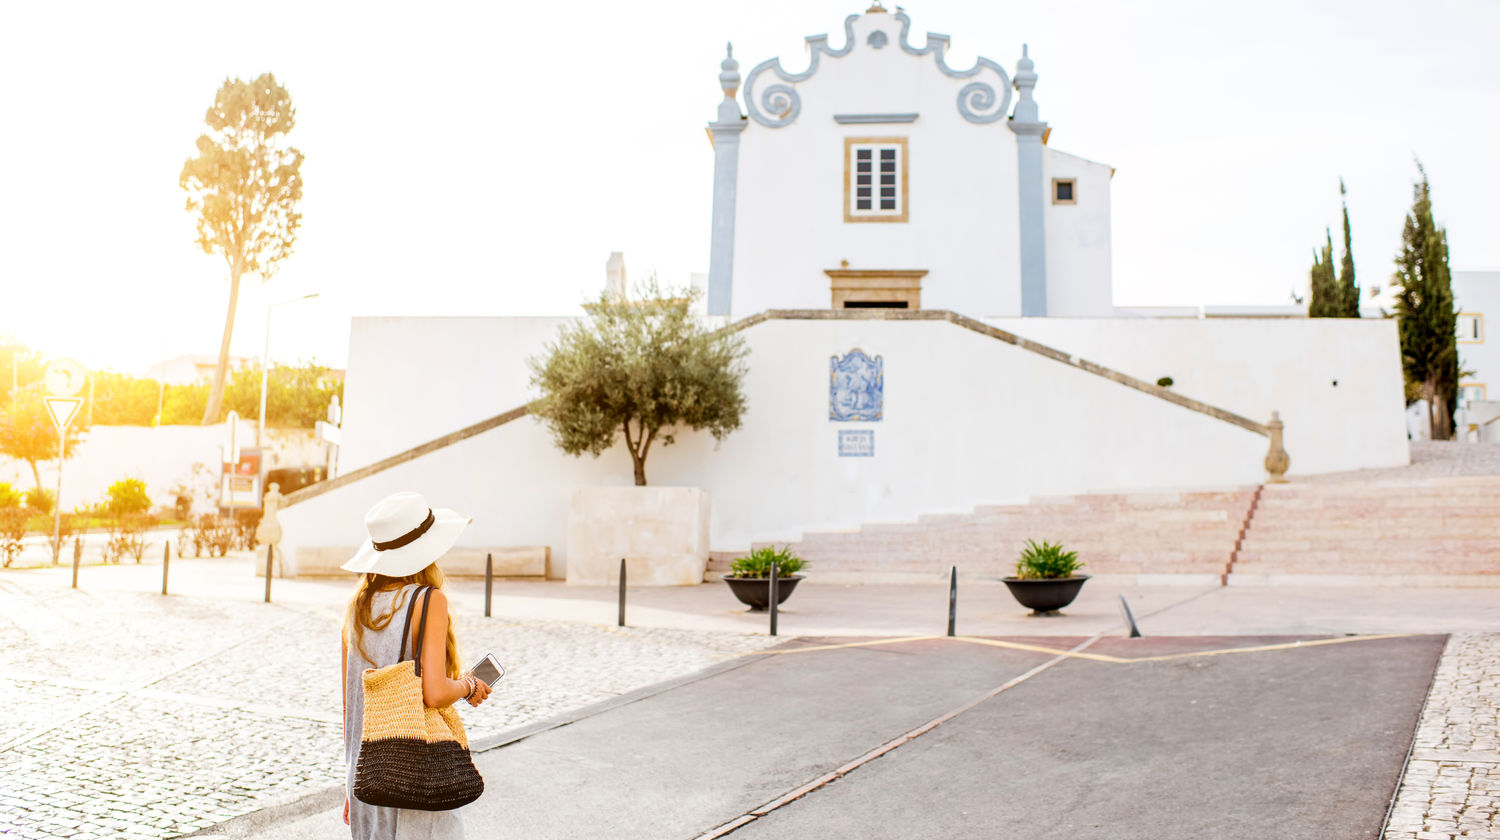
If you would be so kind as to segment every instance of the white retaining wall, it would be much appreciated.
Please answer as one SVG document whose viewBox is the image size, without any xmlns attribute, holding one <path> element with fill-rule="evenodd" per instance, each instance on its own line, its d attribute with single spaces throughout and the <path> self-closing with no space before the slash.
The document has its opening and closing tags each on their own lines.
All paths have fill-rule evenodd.
<svg viewBox="0 0 1500 840">
<path fill-rule="evenodd" d="M 1394 319 L 1221 318 L 1199 319 L 1164 318 L 1046 319 L 989 318 L 986 323 L 1152 383 L 1171 376 L 1175 392 L 1265 423 L 1274 409 L 1285 421 L 1285 446 L 1291 457 L 1291 475 L 1398 466 L 1410 463 L 1400 353 Z M 1098 413 L 1086 399 L 1064 396 L 1063 404 L 1077 412 Z"/>
<path fill-rule="evenodd" d="M 911 520 L 923 513 L 968 511 L 978 504 L 1023 502 L 1033 495 L 1150 488 L 1215 487 L 1256 483 L 1262 479 L 1266 437 L 949 323 L 939 321 L 775 320 L 751 327 L 743 333 L 751 349 L 745 385 L 749 407 L 742 428 L 718 444 L 707 434 L 681 433 L 675 446 L 653 449 L 646 467 L 652 485 L 701 487 L 711 494 L 713 551 L 744 551 L 753 540 L 793 539 L 806 530 L 852 528 L 866 522 Z M 595 459 L 566 457 L 553 447 L 548 433 L 534 418 L 526 417 L 295 505 L 282 516 L 289 563 L 300 547 L 356 546 L 364 537 L 362 516 L 373 503 L 396 490 L 413 489 L 475 518 L 460 546 L 551 546 L 553 576 L 564 574 L 569 493 L 577 486 L 631 484 L 631 460 L 620 446 Z M 829 359 L 857 347 L 885 359 L 884 417 L 880 422 L 842 423 L 829 421 Z M 873 457 L 839 457 L 838 432 L 847 429 L 874 430 Z M 399 417 L 355 417 L 351 412 L 345 424 L 403 422 Z M 469 378 L 457 367 L 447 369 L 450 383 Z"/>
</svg>

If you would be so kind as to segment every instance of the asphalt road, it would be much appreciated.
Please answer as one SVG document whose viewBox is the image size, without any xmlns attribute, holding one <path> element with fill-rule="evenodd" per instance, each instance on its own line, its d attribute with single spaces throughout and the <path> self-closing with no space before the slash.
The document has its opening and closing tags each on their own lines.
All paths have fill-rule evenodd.
<svg viewBox="0 0 1500 840">
<path fill-rule="evenodd" d="M 975 641 L 928 639 L 850 647 L 848 639 L 827 640 L 832 648 L 748 657 L 744 664 L 614 707 L 476 756 L 488 790 L 465 814 L 469 837 L 676 840 L 719 835 L 734 838 L 1177 838 L 1374 838 L 1394 789 L 1445 637 L 1407 636 L 1291 646 L 1292 639 L 1259 637 L 1099 639 L 1076 657 L 1056 657 L 1082 639 Z M 337 812 L 324 803 L 316 813 L 292 809 L 279 824 L 272 812 L 220 827 L 222 837 L 245 836 L 250 828 L 288 838 L 338 836 Z M 769 812 L 765 806 L 942 716 L 962 709 L 948 720 Z M 1235 654 L 1215 651 L 1260 646 L 1273 649 Z M 799 640 L 793 648 L 818 647 L 818 640 Z"/>
</svg>

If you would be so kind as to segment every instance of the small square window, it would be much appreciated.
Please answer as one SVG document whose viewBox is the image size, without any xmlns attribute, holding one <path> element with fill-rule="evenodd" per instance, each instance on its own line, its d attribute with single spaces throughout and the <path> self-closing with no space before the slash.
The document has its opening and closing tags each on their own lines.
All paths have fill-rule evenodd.
<svg viewBox="0 0 1500 840">
<path fill-rule="evenodd" d="M 1053 179 L 1053 204 L 1076 204 L 1076 180 L 1071 178 Z"/>
<path fill-rule="evenodd" d="M 907 194 L 908 170 L 907 138 L 845 138 L 845 197 L 844 220 L 848 222 L 904 222 L 908 220 Z"/>
<path fill-rule="evenodd" d="M 1458 313 L 1456 320 L 1456 338 L 1459 343 L 1483 343 L 1484 339 L 1483 330 L 1483 314 L 1471 313 Z"/>
</svg>

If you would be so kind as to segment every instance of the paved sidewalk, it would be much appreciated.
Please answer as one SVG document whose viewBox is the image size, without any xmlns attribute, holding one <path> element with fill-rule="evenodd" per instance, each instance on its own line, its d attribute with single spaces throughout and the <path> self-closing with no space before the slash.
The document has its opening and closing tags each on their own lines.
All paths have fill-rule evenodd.
<svg viewBox="0 0 1500 840">
<path fill-rule="evenodd" d="M 77 591 L 47 583 L 34 572 L 0 577 L 0 753 L 0 836 L 27 838 L 171 837 L 339 785 L 344 773 L 337 655 L 343 604 L 325 599 L 284 604 L 87 589 Z M 460 608 L 458 634 L 468 657 L 493 650 L 509 670 L 492 703 L 461 711 L 474 740 L 701 669 L 731 655 L 768 646 L 772 640 L 741 633 L 709 633 L 662 628 L 620 628 L 552 621 L 489 620 Z M 240 577 L 244 570 L 224 561 L 201 561 L 196 572 Z"/>
<path fill-rule="evenodd" d="M 1451 637 L 1438 667 L 1413 745 L 1410 761 L 1384 840 L 1455 840 L 1459 838 L 1500 838 L 1500 690 L 1500 634 Z"/>
<path fill-rule="evenodd" d="M 160 596 L 161 562 L 83 568 L 80 591 L 69 590 L 70 568 L 0 572 L 0 761 L 0 834 L 21 837 L 169 837 L 253 811 L 284 822 L 297 812 L 279 807 L 296 801 L 314 822 L 343 777 L 336 667 L 330 665 L 351 580 L 273 580 L 273 605 L 262 604 L 263 580 L 252 577 L 252 557 L 172 561 L 169 597 Z M 614 627 L 616 590 L 506 580 L 497 584 L 493 619 L 484 620 L 482 581 L 450 581 L 462 644 L 471 657 L 492 649 L 511 669 L 491 705 L 463 712 L 478 745 L 510 729 L 725 663 L 771 644 L 764 615 L 747 614 L 722 585 L 629 591 L 628 629 Z M 1030 618 L 996 582 L 960 582 L 958 633 L 977 636 L 1079 637 L 1122 632 L 1118 595 L 1126 595 L 1147 637 L 1215 635 L 1337 636 L 1347 633 L 1474 633 L 1495 630 L 1500 596 L 1492 589 L 1347 589 L 1123 587 L 1094 579 L 1064 617 Z M 780 618 L 784 636 L 925 636 L 942 634 L 947 614 L 947 585 L 824 585 L 812 577 L 798 589 Z M 1481 678 L 1456 679 L 1457 706 L 1494 709 L 1494 669 Z M 1480 763 L 1470 758 L 1473 801 L 1463 806 L 1470 822 L 1494 801 Z M 1489 663 L 1500 661 L 1500 638 L 1485 635 L 1471 645 Z M 1422 799 L 1426 804 L 1449 805 L 1451 790 Z M 727 724 L 737 713 L 716 708 Z"/>
</svg>

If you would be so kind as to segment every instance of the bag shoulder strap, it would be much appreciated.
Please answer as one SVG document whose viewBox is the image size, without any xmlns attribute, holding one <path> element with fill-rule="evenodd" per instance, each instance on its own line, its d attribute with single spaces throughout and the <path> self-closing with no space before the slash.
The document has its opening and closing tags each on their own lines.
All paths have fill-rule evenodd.
<svg viewBox="0 0 1500 840">
<path fill-rule="evenodd" d="M 405 660 L 405 653 L 407 641 L 410 637 L 410 630 L 417 600 L 425 595 L 430 598 L 431 587 L 420 587 L 413 595 L 408 607 L 403 627 L 397 661 L 398 663 Z M 413 658 L 416 664 L 416 675 L 421 676 L 420 654 L 427 611 L 427 604 L 424 599 L 422 614 L 422 623 L 419 627 Z"/>
</svg>

